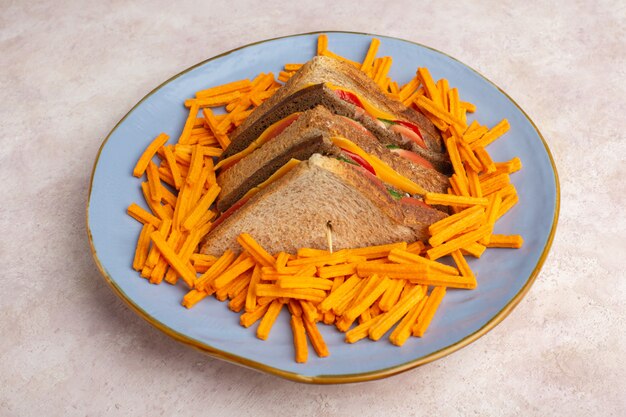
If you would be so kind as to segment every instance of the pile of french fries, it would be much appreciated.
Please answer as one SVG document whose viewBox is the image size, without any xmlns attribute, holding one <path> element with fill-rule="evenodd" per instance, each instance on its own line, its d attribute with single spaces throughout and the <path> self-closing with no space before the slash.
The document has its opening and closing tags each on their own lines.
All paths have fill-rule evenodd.
<svg viewBox="0 0 626 417">
<path fill-rule="evenodd" d="M 470 290 L 476 288 L 477 280 L 465 257 L 480 257 L 487 248 L 520 248 L 524 242 L 520 235 L 494 235 L 495 223 L 519 201 L 509 175 L 522 168 L 518 157 L 506 162 L 493 162 L 484 148 L 510 129 L 506 119 L 490 129 L 475 121 L 467 125 L 467 113 L 476 111 L 475 105 L 460 100 L 458 91 L 443 78 L 435 82 L 426 68 L 418 68 L 414 78 L 401 87 L 388 76 L 392 57 L 375 57 L 380 41 L 374 38 L 362 63 L 351 61 L 328 50 L 328 38 L 322 34 L 318 39 L 317 53 L 345 61 L 364 71 L 389 95 L 425 114 L 442 133 L 454 170 L 447 194 L 428 193 L 425 197 L 426 204 L 449 206 L 454 214 L 429 226 L 428 246 L 421 242 L 401 242 L 385 245 L 336 251 L 302 248 L 295 254 L 269 254 L 250 234 L 243 233 L 237 239 L 242 251 L 238 254 L 228 250 L 219 257 L 199 253 L 197 248 L 218 214 L 212 207 L 219 194 L 214 161 L 230 143 L 229 135 L 258 106 L 269 97 L 300 68 L 302 64 L 286 64 L 276 80 L 271 73 L 202 90 L 185 102 L 189 115 L 177 143 L 168 145 L 169 136 L 160 133 L 147 147 L 134 168 L 133 175 L 146 178 L 141 187 L 149 211 L 134 203 L 128 207 L 128 214 L 143 224 L 133 258 L 133 268 L 153 284 L 168 283 L 174 285 L 181 279 L 189 289 L 181 304 L 188 309 L 209 296 L 228 302 L 229 309 L 241 314 L 240 323 L 247 328 L 260 321 L 256 331 L 257 338 L 266 340 L 283 306 L 289 311 L 297 363 L 307 362 L 309 340 L 318 357 L 328 356 L 329 352 L 317 324 L 333 325 L 345 334 L 346 343 L 354 343 L 366 337 L 377 341 L 393 328 L 388 337 L 392 344 L 402 346 L 410 336 L 422 337 L 428 328 L 448 288 Z M 436 261 L 447 255 L 452 257 L 455 267 Z M 225 107 L 226 114 L 214 114 L 215 107 Z"/>
</svg>

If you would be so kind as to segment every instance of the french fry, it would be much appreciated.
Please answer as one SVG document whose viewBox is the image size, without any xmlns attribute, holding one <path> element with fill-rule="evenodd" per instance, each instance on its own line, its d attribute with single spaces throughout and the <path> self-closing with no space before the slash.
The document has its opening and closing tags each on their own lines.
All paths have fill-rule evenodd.
<svg viewBox="0 0 626 417">
<path fill-rule="evenodd" d="M 174 268 L 183 279 L 189 288 L 193 288 L 196 277 L 195 273 L 189 269 L 187 265 L 181 261 L 179 257 L 169 245 L 160 233 L 158 231 L 151 233 L 150 238 L 159 250 L 161 254 L 172 268 Z"/>
<path fill-rule="evenodd" d="M 161 219 L 160 219 L 149 213 L 144 209 L 136 204 L 137 203 L 132 203 L 127 209 L 127 213 L 132 217 L 140 222 L 144 224 L 150 223 L 157 229 L 161 224 Z"/>
<path fill-rule="evenodd" d="M 451 254 L 456 265 L 460 272 L 462 276 L 474 278 L 475 280 L 475 276 L 469 265 L 463 256 L 460 250 L 454 250 Z"/>
<path fill-rule="evenodd" d="M 376 55 L 378 48 L 380 44 L 380 40 L 376 38 L 372 38 L 371 42 L 365 57 L 362 64 L 360 68 L 364 72 L 371 67 Z"/>
<path fill-rule="evenodd" d="M 413 307 L 417 304 L 424 295 L 424 292 L 421 286 L 415 286 L 406 297 L 399 302 L 390 310 L 382 315 L 380 320 L 375 325 L 370 328 L 368 333 L 371 340 L 378 340 L 397 322 Z"/>
<path fill-rule="evenodd" d="M 274 267 L 276 262 L 273 256 L 271 255 L 256 242 L 250 235 L 246 233 L 241 233 L 237 238 L 237 242 L 258 262 L 264 266 L 270 266 Z"/>
<path fill-rule="evenodd" d="M 182 227 L 187 230 L 191 230 L 199 221 L 202 215 L 206 213 L 217 197 L 221 189 L 217 184 L 214 184 L 201 198 L 197 204 L 193 209 L 187 216 L 183 222 Z"/>
<path fill-rule="evenodd" d="M 510 129 L 510 125 L 507 119 L 504 119 L 501 121 L 477 140 L 471 143 L 472 150 L 478 147 L 483 147 L 483 148 L 487 146 L 500 137 Z"/>
<path fill-rule="evenodd" d="M 405 285 L 406 281 L 401 279 L 393 279 L 380 299 L 378 303 L 380 310 L 384 312 L 388 311 L 396 304 Z"/>
<path fill-rule="evenodd" d="M 468 216 L 476 215 L 477 212 L 480 213 L 484 212 L 484 208 L 480 206 L 471 206 L 461 212 L 445 218 L 430 225 L 429 230 L 430 234 L 433 235 L 440 233 L 456 222 Z"/>
<path fill-rule="evenodd" d="M 255 266 L 255 261 L 251 258 L 245 258 L 245 259 L 226 270 L 213 281 L 212 286 L 217 290 L 224 287 L 232 281 L 247 271 Z"/>
<path fill-rule="evenodd" d="M 405 250 L 407 246 L 407 242 L 398 242 L 396 243 L 360 248 L 347 250 L 347 254 L 355 256 L 362 256 L 369 260 L 371 259 L 382 258 L 387 257 L 390 251 L 396 249 Z"/>
<path fill-rule="evenodd" d="M 294 345 L 295 353 L 295 359 L 297 363 L 306 363 L 308 356 L 308 348 L 307 344 L 305 328 L 301 317 L 292 314 L 290 323 L 293 334 Z"/>
<path fill-rule="evenodd" d="M 133 170 L 133 175 L 136 177 L 141 177 L 146 170 L 149 163 L 157 152 L 157 150 L 163 146 L 168 140 L 169 136 L 164 133 L 161 133 L 152 141 L 144 151 L 138 160 Z"/>
<path fill-rule="evenodd" d="M 414 326 L 412 332 L 414 336 L 422 337 L 431 323 L 432 319 L 442 300 L 446 292 L 446 287 L 435 287 L 431 293 L 423 309 L 419 315 L 417 322 Z"/>
<path fill-rule="evenodd" d="M 495 234 L 491 236 L 490 242 L 486 246 L 489 248 L 521 248 L 523 244 L 523 238 L 519 235 L 503 235 Z"/>
<path fill-rule="evenodd" d="M 211 287 L 212 282 L 226 270 L 235 260 L 235 254 L 230 250 L 226 250 L 205 273 L 198 278 L 195 283 L 195 288 L 202 290 L 206 290 Z"/>
<path fill-rule="evenodd" d="M 263 317 L 259 326 L 256 334 L 259 339 L 263 340 L 267 339 L 275 321 L 278 316 L 283 305 L 283 303 L 278 300 L 274 300 L 270 305 L 267 311 Z"/>
<path fill-rule="evenodd" d="M 154 225 L 150 223 L 145 223 L 142 228 L 138 240 L 136 247 L 135 254 L 133 261 L 133 268 L 137 271 L 141 271 L 145 264 L 148 255 L 149 249 L 150 241 L 149 237 L 151 233 L 155 231 Z"/>
<path fill-rule="evenodd" d="M 422 307 L 421 303 L 417 303 L 414 307 L 413 306 L 400 322 L 393 331 L 390 336 L 391 343 L 397 346 L 402 346 L 411 335 L 413 326 L 417 319 Z"/>
<path fill-rule="evenodd" d="M 327 346 L 322 337 L 320 332 L 315 323 L 309 321 L 305 319 L 303 322 L 306 332 L 313 347 L 319 357 L 328 357 L 329 353 Z"/>
<path fill-rule="evenodd" d="M 356 273 L 356 263 L 347 263 L 343 264 L 321 267 L 318 268 L 318 276 L 325 279 L 332 278 L 349 275 L 352 275 Z"/>
<path fill-rule="evenodd" d="M 481 211 L 476 211 L 469 215 L 462 218 L 451 224 L 445 229 L 435 234 L 432 234 L 429 240 L 430 245 L 434 247 L 438 246 L 473 226 L 479 226 L 485 224 L 487 220 L 484 211 L 480 210 Z"/>
<path fill-rule="evenodd" d="M 364 295 L 356 304 L 352 306 L 345 312 L 344 317 L 348 320 L 354 320 L 371 306 L 388 288 L 391 282 L 388 277 L 381 277 L 373 276 L 377 278 L 373 280 L 373 288 Z"/>
<path fill-rule="evenodd" d="M 455 250 L 463 248 L 464 246 L 477 241 L 492 232 L 491 224 L 486 224 L 473 231 L 461 235 L 439 246 L 432 248 L 427 251 L 427 255 L 431 260 L 435 260 L 441 257 L 449 254 Z"/>
<path fill-rule="evenodd" d="M 302 312 L 302 316 L 307 320 L 314 323 L 318 321 L 319 317 L 319 314 L 316 306 L 307 301 L 302 300 L 299 302 L 301 307 Z"/>
<path fill-rule="evenodd" d="M 420 275 L 426 274 L 429 270 L 429 266 L 422 264 L 391 264 L 369 263 L 363 263 L 358 265 L 357 266 L 357 274 L 362 277 L 368 277 L 377 274 L 387 276 L 390 278 L 401 279 L 410 279 Z"/>
<path fill-rule="evenodd" d="M 400 264 L 420 264 L 428 267 L 430 271 L 438 272 L 450 275 L 459 275 L 459 271 L 453 267 L 437 262 L 430 260 L 418 255 L 396 249 L 395 249 L 390 252 L 388 258 L 389 260 Z"/>
<path fill-rule="evenodd" d="M 275 285 L 267 284 L 257 284 L 256 289 L 257 297 L 282 297 L 319 302 L 324 300 L 326 294 L 325 291 L 316 289 L 284 289 Z"/>
<path fill-rule="evenodd" d="M 195 290 L 197 289 L 192 289 L 184 296 L 181 304 L 186 308 L 189 309 L 191 308 L 200 301 L 208 296 L 207 292 Z"/>
<path fill-rule="evenodd" d="M 276 283 L 281 288 L 293 289 L 300 288 L 309 288 L 314 289 L 329 290 L 332 288 L 333 282 L 332 280 L 324 279 L 316 277 L 301 277 L 297 276 L 289 277 L 288 276 L 279 278 Z"/>
<path fill-rule="evenodd" d="M 359 325 L 351 329 L 345 333 L 345 341 L 352 344 L 368 336 L 369 330 L 379 322 L 383 316 L 379 315 L 370 320 Z"/>
<path fill-rule="evenodd" d="M 439 92 L 430 73 L 427 68 L 418 68 L 417 75 L 420 79 L 422 84 L 425 88 L 426 96 L 435 103 L 441 106 L 442 104 Z"/>
<path fill-rule="evenodd" d="M 477 242 L 472 242 L 462 247 L 461 249 L 461 253 L 470 255 L 476 258 L 480 258 L 482 254 L 486 250 L 486 246 L 483 245 Z"/>
<path fill-rule="evenodd" d="M 240 316 L 240 324 L 244 327 L 249 327 L 258 321 L 262 317 L 266 314 L 267 311 L 270 306 L 270 303 L 264 303 L 266 304 L 261 304 L 254 309 L 253 311 L 245 313 Z"/>
<path fill-rule="evenodd" d="M 424 200 L 426 204 L 435 205 L 446 205 L 463 206 L 467 206 L 478 205 L 487 206 L 488 202 L 488 198 L 481 198 L 460 196 L 456 196 L 447 194 L 431 193 L 426 193 Z"/>
<path fill-rule="evenodd" d="M 195 94 L 198 99 L 218 96 L 236 91 L 245 91 L 252 88 L 252 82 L 248 79 L 242 79 L 225 84 L 198 91 Z"/>
</svg>

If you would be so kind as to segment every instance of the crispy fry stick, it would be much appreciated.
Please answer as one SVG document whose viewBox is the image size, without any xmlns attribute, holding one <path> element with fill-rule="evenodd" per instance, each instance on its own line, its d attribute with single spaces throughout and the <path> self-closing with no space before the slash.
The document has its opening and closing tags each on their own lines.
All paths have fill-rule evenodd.
<svg viewBox="0 0 626 417">
<path fill-rule="evenodd" d="M 398 242 L 396 243 L 360 248 L 347 250 L 349 255 L 360 256 L 364 256 L 367 260 L 371 259 L 382 258 L 387 257 L 391 250 L 396 249 L 405 250 L 407 246 L 407 242 Z"/>
<path fill-rule="evenodd" d="M 477 147 L 485 147 L 487 146 L 500 137 L 510 129 L 510 125 L 507 119 L 504 119 L 487 132 L 479 139 L 473 142 L 471 146 L 473 149 Z"/>
<path fill-rule="evenodd" d="M 429 270 L 429 266 L 422 264 L 391 264 L 369 263 L 362 263 L 357 266 L 357 273 L 359 276 L 366 277 L 376 274 L 387 276 L 391 278 L 402 279 L 410 279 L 420 275 L 426 274 Z"/>
<path fill-rule="evenodd" d="M 492 248 L 521 248 L 523 244 L 523 238 L 519 235 L 505 235 L 495 234 L 491 236 L 491 240 L 487 245 L 487 247 Z"/>
<path fill-rule="evenodd" d="M 483 197 L 482 189 L 477 172 L 475 170 L 468 167 L 466 171 L 468 175 L 468 182 L 470 194 L 471 196 L 479 198 Z"/>
<path fill-rule="evenodd" d="M 378 305 L 381 311 L 385 312 L 390 310 L 397 302 L 404 287 L 406 280 L 400 279 L 393 279 L 387 289 L 379 300 Z"/>
<path fill-rule="evenodd" d="M 435 287 L 431 293 L 423 309 L 419 315 L 417 322 L 414 326 L 412 331 L 414 336 L 422 337 L 431 323 L 432 319 L 442 300 L 446 292 L 446 287 Z"/>
<path fill-rule="evenodd" d="M 154 225 L 150 223 L 143 224 L 143 226 L 139 236 L 137 244 L 133 261 L 133 268 L 137 271 L 141 271 L 145 264 L 148 254 L 149 250 L 150 240 L 149 235 L 156 230 L 155 229 Z"/>
<path fill-rule="evenodd" d="M 451 225 L 467 216 L 473 215 L 477 212 L 483 212 L 484 208 L 480 206 L 472 206 L 456 214 L 447 217 L 430 225 L 429 227 L 429 231 L 432 236 L 446 229 Z"/>
<path fill-rule="evenodd" d="M 251 235 L 245 233 L 241 233 L 237 238 L 237 242 L 258 262 L 264 266 L 269 266 L 274 267 L 276 262 L 273 256 L 271 255 L 254 240 Z"/>
<path fill-rule="evenodd" d="M 161 254 L 172 268 L 174 268 L 183 279 L 189 288 L 193 288 L 196 277 L 195 273 L 189 269 L 187 265 L 181 261 L 177 254 L 174 251 L 167 243 L 161 234 L 158 231 L 151 233 L 150 238 L 159 250 Z"/>
<path fill-rule="evenodd" d="M 206 272 L 196 280 L 195 287 L 200 290 L 207 290 L 211 285 L 214 279 L 215 279 L 220 275 L 232 264 L 236 257 L 234 253 L 230 250 L 226 250 Z"/>
<path fill-rule="evenodd" d="M 316 324 L 305 319 L 303 322 L 310 341 L 314 349 L 319 357 L 325 357 L 329 355 L 328 349 Z"/>
<path fill-rule="evenodd" d="M 319 267 L 317 275 L 321 278 L 327 279 L 328 278 L 332 278 L 349 275 L 352 275 L 356 273 L 356 263 L 347 263 L 345 264 L 340 264 L 331 266 Z"/>
<path fill-rule="evenodd" d="M 455 268 L 441 263 L 430 260 L 418 255 L 413 254 L 408 252 L 395 249 L 391 251 L 388 258 L 390 261 L 402 264 L 420 264 L 425 266 L 434 272 L 438 272 L 450 275 L 459 275 L 459 271 Z"/>
<path fill-rule="evenodd" d="M 487 220 L 484 211 L 480 210 L 481 211 L 476 211 L 469 215 L 464 217 L 449 225 L 446 229 L 442 230 L 435 234 L 433 234 L 429 240 L 430 245 L 434 247 L 438 246 L 473 226 L 479 226 L 485 224 Z"/>
<path fill-rule="evenodd" d="M 427 251 L 427 255 L 431 260 L 435 260 L 467 245 L 475 242 L 490 233 L 492 229 L 490 224 L 486 224 L 475 230 L 461 235 L 439 246 L 432 248 Z"/>
<path fill-rule="evenodd" d="M 295 359 L 297 363 L 306 363 L 308 356 L 308 349 L 305 328 L 301 317 L 293 314 L 292 313 L 290 322 L 293 335 L 295 354 Z"/>
<path fill-rule="evenodd" d="M 132 203 L 127 209 L 127 213 L 132 217 L 140 222 L 144 224 L 150 223 L 157 229 L 161 224 L 161 219 L 160 219 L 149 213 L 144 209 L 136 204 L 137 203 Z"/>
<path fill-rule="evenodd" d="M 333 282 L 332 280 L 324 279 L 316 277 L 305 277 L 295 276 L 291 277 L 287 276 L 286 277 L 282 277 L 277 280 L 276 283 L 280 288 L 294 289 L 299 288 L 309 288 L 314 289 L 329 290 L 332 288 Z"/>
<path fill-rule="evenodd" d="M 425 248 L 425 247 L 424 243 L 420 241 L 417 241 L 407 245 L 406 251 L 415 254 L 419 255 Z"/>
<path fill-rule="evenodd" d="M 434 100 L 435 99 L 430 99 L 424 96 L 419 96 L 415 102 L 418 107 L 435 116 L 445 123 L 449 125 L 457 125 L 458 128 L 463 129 L 465 125 L 462 120 L 459 119 L 454 115 L 450 113 L 445 109 L 442 108 L 441 104 Z"/>
<path fill-rule="evenodd" d="M 375 325 L 370 328 L 368 333 L 371 340 L 378 340 L 399 320 L 412 308 L 417 304 L 424 295 L 423 287 L 419 286 L 415 286 L 406 297 L 399 302 L 390 310 L 382 315 L 380 320 Z"/>
<path fill-rule="evenodd" d="M 240 324 L 244 327 L 249 327 L 265 315 L 271 303 L 265 303 L 257 306 L 254 311 L 244 313 L 240 317 Z"/>
<path fill-rule="evenodd" d="M 318 321 L 319 317 L 319 313 L 316 306 L 314 306 L 311 302 L 303 300 L 299 301 L 304 318 L 309 321 L 314 323 Z"/>
<path fill-rule="evenodd" d="M 301 258 L 288 261 L 287 264 L 289 266 L 295 266 L 314 265 L 320 267 L 326 265 L 334 265 L 342 263 L 347 260 L 348 254 L 346 251 L 337 251 L 332 254 L 328 255 L 318 256 L 306 258 Z"/>
<path fill-rule="evenodd" d="M 152 141 L 144 151 L 138 160 L 133 170 L 133 175 L 136 177 L 141 177 L 145 171 L 153 157 L 157 152 L 157 150 L 165 144 L 170 137 L 164 133 L 161 133 Z"/>
<path fill-rule="evenodd" d="M 456 265 L 460 272 L 462 276 L 466 277 L 475 278 L 475 276 L 469 265 L 463 256 L 460 250 L 454 250 L 451 254 Z"/>
<path fill-rule="evenodd" d="M 197 289 L 192 289 L 184 296 L 181 304 L 186 308 L 189 309 L 191 308 L 200 301 L 208 296 L 207 292 L 195 290 Z"/>
<path fill-rule="evenodd" d="M 413 307 L 408 312 L 393 331 L 390 336 L 391 343 L 397 346 L 402 346 L 411 335 L 413 325 L 414 325 L 420 313 L 422 305 L 421 306 L 421 301 Z"/>
<path fill-rule="evenodd" d="M 311 289 L 284 289 L 274 285 L 268 284 L 257 284 L 256 289 L 257 297 L 282 297 L 319 302 L 323 300 L 326 294 L 323 290 Z"/>
<path fill-rule="evenodd" d="M 359 325 L 349 330 L 345 335 L 345 341 L 348 343 L 354 343 L 368 336 L 369 330 L 379 322 L 383 316 L 379 315 L 370 320 Z"/>
<path fill-rule="evenodd" d="M 202 90 L 196 92 L 196 98 L 204 98 L 217 96 L 236 91 L 245 91 L 251 88 L 253 83 L 248 79 L 243 79 L 228 83 L 206 89 Z"/>
<path fill-rule="evenodd" d="M 326 250 L 317 249 L 309 248 L 300 248 L 297 252 L 297 257 L 300 258 L 318 257 L 331 255 L 330 254 L 330 252 Z"/>
<path fill-rule="evenodd" d="M 373 276 L 372 278 L 376 277 L 376 279 L 372 279 L 373 283 L 371 290 L 364 294 L 356 304 L 352 306 L 345 312 L 344 317 L 348 320 L 353 321 L 370 307 L 388 288 L 391 282 L 390 278 Z"/>
<path fill-rule="evenodd" d="M 488 202 L 488 198 L 481 198 L 460 196 L 456 196 L 447 194 L 431 193 L 427 193 L 424 200 L 426 204 L 435 205 L 444 205 L 467 206 L 478 205 L 487 206 Z"/>
<path fill-rule="evenodd" d="M 267 339 L 275 321 L 278 316 L 283 305 L 282 301 L 274 300 L 270 305 L 262 320 L 257 329 L 257 333 L 256 334 L 259 339 L 263 340 Z"/>
<path fill-rule="evenodd" d="M 209 209 L 217 197 L 221 189 L 217 184 L 214 184 L 201 198 L 197 204 L 191 212 L 187 216 L 182 225 L 185 230 L 190 230 L 197 225 L 200 219 Z"/>
<path fill-rule="evenodd" d="M 486 246 L 483 245 L 477 242 L 473 242 L 471 243 L 466 245 L 461 248 L 461 252 L 465 255 L 470 255 L 476 258 L 480 258 L 482 254 L 486 250 Z"/>
<path fill-rule="evenodd" d="M 441 106 L 442 104 L 439 92 L 430 73 L 427 68 L 418 68 L 417 75 L 420 79 L 425 89 L 426 96 L 435 103 Z"/>
<path fill-rule="evenodd" d="M 251 258 L 246 258 L 238 263 L 232 266 L 223 273 L 213 281 L 212 286 L 217 290 L 223 288 L 235 279 L 242 275 L 242 274 L 255 266 L 255 261 Z"/>
<path fill-rule="evenodd" d="M 367 52 L 360 69 L 365 72 L 371 67 L 375 58 L 378 48 L 380 44 L 380 40 L 376 38 L 372 38 L 370 45 Z"/>
<path fill-rule="evenodd" d="M 253 270 L 249 287 L 248 288 L 245 305 L 246 312 L 253 312 L 257 305 L 256 289 L 256 285 L 260 282 L 261 276 L 260 268 L 257 264 Z"/>
<path fill-rule="evenodd" d="M 239 98 L 243 95 L 240 91 L 230 91 L 222 94 L 211 96 L 206 96 L 201 98 L 189 99 L 185 100 L 184 105 L 189 108 L 195 105 L 200 109 L 207 107 L 216 107 L 223 106 Z"/>
<path fill-rule="evenodd" d="M 228 308 L 232 311 L 238 313 L 244 308 L 246 297 L 246 292 L 244 291 L 240 291 L 236 296 L 232 298 L 228 305 Z M 246 289 L 248 288 L 243 288 Z"/>
<path fill-rule="evenodd" d="M 328 39 L 327 35 L 323 34 L 319 36 L 318 35 L 317 46 L 317 55 L 322 55 L 325 50 L 326 52 L 328 45 Z"/>
</svg>

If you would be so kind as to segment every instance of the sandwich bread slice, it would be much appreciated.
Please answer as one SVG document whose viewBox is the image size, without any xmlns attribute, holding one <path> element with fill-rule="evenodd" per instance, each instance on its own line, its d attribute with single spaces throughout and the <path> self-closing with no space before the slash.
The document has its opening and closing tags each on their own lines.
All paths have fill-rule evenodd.
<svg viewBox="0 0 626 417">
<path fill-rule="evenodd" d="M 389 193 L 385 184 L 363 168 L 332 157 L 314 154 L 309 159 L 302 161 L 293 160 L 277 171 L 277 175 L 251 190 L 219 217 L 202 243 L 201 252 L 218 256 L 228 249 L 238 252 L 237 236 L 244 232 L 251 234 L 270 253 L 285 251 L 293 253 L 299 248 L 307 247 L 328 249 L 327 236 L 328 224 L 332 225 L 332 242 L 335 250 L 404 241 L 410 242 L 427 239 L 427 226 L 445 217 L 445 213 L 434 209 L 415 199 L 402 197 L 398 201 Z"/>
<path fill-rule="evenodd" d="M 448 178 L 434 169 L 430 163 L 414 153 L 411 161 L 399 155 L 396 149 L 390 149 L 384 146 L 366 129 L 362 125 L 347 117 L 335 115 L 321 105 L 313 109 L 302 112 L 293 113 L 271 126 L 246 148 L 239 153 L 221 161 L 217 166 L 222 168 L 217 178 L 221 191 L 217 204 L 218 211 L 225 211 L 237 201 L 249 190 L 266 180 L 279 168 L 293 158 L 300 160 L 307 159 L 315 153 L 339 157 L 356 164 L 367 162 L 338 144 L 337 137 L 345 138 L 371 156 L 377 158 L 399 174 L 410 180 L 428 192 L 445 193 L 448 185 Z M 406 154 L 412 151 L 400 150 Z M 373 173 L 373 168 L 367 167 Z"/>
<path fill-rule="evenodd" d="M 360 124 L 370 132 L 384 145 L 393 145 L 416 153 L 427 160 L 442 173 L 447 174 L 452 170 L 440 133 L 424 115 L 390 98 L 380 90 L 379 86 L 361 71 L 350 65 L 330 57 L 318 56 L 308 62 L 280 89 L 271 97 L 259 106 L 233 133 L 230 144 L 223 154 L 223 158 L 227 158 L 245 149 L 269 127 L 292 114 L 303 111 L 322 105 L 335 114 L 347 117 Z"/>
</svg>

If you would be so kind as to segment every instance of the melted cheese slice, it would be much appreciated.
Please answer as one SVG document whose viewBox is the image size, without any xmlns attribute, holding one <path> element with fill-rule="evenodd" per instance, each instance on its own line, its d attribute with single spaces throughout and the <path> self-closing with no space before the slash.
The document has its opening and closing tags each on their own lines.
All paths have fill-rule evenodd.
<svg viewBox="0 0 626 417">
<path fill-rule="evenodd" d="M 414 182 L 398 173 L 384 162 L 375 156 L 369 154 L 356 145 L 354 142 L 342 137 L 333 137 L 332 140 L 335 145 L 339 147 L 355 154 L 363 158 L 373 167 L 377 177 L 381 180 L 401 190 L 410 194 L 417 194 L 424 195 L 428 192 L 423 188 Z"/>
</svg>

